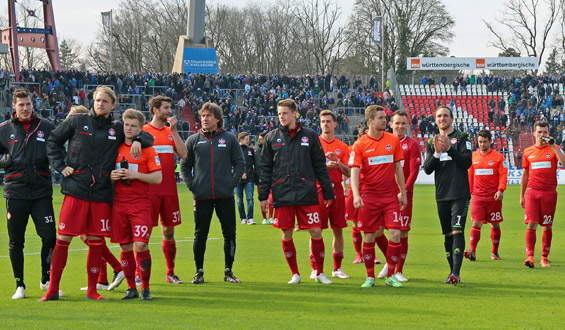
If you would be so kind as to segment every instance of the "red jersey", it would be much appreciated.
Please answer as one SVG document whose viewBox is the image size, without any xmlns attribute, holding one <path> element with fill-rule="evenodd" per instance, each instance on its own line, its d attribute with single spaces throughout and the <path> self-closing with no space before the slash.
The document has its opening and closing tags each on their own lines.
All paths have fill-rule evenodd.
<svg viewBox="0 0 565 330">
<path fill-rule="evenodd" d="M 492 200 L 497 191 L 505 191 L 507 183 L 507 178 L 508 170 L 505 164 L 504 156 L 500 153 L 491 149 L 487 154 L 483 154 L 480 150 L 473 152 L 472 157 L 472 164 L 468 171 L 470 191 L 474 198 Z"/>
<path fill-rule="evenodd" d="M 130 154 L 131 145 L 122 142 L 118 150 L 118 155 L 116 159 L 116 169 L 121 169 L 120 162 L 125 158 L 128 162 L 128 169 L 140 173 L 150 173 L 161 170 L 160 160 L 154 148 L 152 147 L 142 149 L 142 153 L 137 159 L 133 158 Z M 120 202 L 138 202 L 145 199 L 149 204 L 149 188 L 150 184 L 137 180 L 130 180 L 130 185 L 124 185 L 121 180 L 115 181 L 115 191 L 114 200 Z"/>
<path fill-rule="evenodd" d="M 157 128 L 150 123 L 147 123 L 143 128 L 144 131 L 152 135 L 154 139 L 154 148 L 158 155 L 161 162 L 162 170 L 162 183 L 159 185 L 151 185 L 151 193 L 157 195 L 177 195 L 177 183 L 175 177 L 175 170 L 176 166 L 174 153 L 176 152 L 176 147 L 170 127 L 165 126 L 161 128 Z"/>
<path fill-rule="evenodd" d="M 329 152 L 333 152 L 343 164 L 347 164 L 349 157 L 349 150 L 347 145 L 343 142 L 334 137 L 334 139 L 330 141 L 327 141 L 320 136 L 319 137 L 320 142 L 325 154 Z M 331 180 L 334 186 L 341 185 L 342 179 L 342 174 L 339 169 L 335 168 L 332 169 L 328 168 Z M 326 162 L 330 161 L 330 159 L 326 158 Z"/>
<path fill-rule="evenodd" d="M 401 161 L 402 166 L 405 180 L 405 187 L 407 192 L 412 190 L 418 176 L 421 163 L 421 158 L 420 149 L 416 141 L 406 135 L 400 142 L 404 160 Z"/>
<path fill-rule="evenodd" d="M 395 163 L 404 159 L 399 139 L 395 136 L 386 132 L 382 132 L 383 135 L 378 139 L 373 138 L 367 135 L 355 142 L 348 165 L 351 167 L 360 167 L 360 173 L 363 177 L 363 181 L 360 185 L 360 193 L 365 194 L 373 194 L 379 197 L 393 197 L 397 195 L 397 190 L 390 188 L 398 186 L 395 177 Z"/>
<path fill-rule="evenodd" d="M 522 166 L 524 169 L 529 168 L 529 178 L 527 187 L 532 189 L 541 190 L 556 190 L 557 182 L 557 173 L 556 175 L 558 160 L 556 153 L 548 146 L 538 147 L 534 145 L 524 149 L 523 156 Z"/>
</svg>

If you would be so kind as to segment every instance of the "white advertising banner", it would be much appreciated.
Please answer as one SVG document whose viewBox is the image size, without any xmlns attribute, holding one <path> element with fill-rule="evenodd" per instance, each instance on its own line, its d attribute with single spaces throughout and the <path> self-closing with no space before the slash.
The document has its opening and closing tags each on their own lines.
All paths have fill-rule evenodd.
<svg viewBox="0 0 565 330">
<path fill-rule="evenodd" d="M 410 70 L 537 70 L 539 67 L 539 58 L 535 57 L 449 57 L 445 58 L 437 57 L 409 57 L 407 60 L 407 69 Z"/>
<path fill-rule="evenodd" d="M 515 170 L 509 170 L 508 174 L 507 185 L 519 185 L 522 177 L 523 169 L 519 169 Z M 434 174 L 428 175 L 421 169 L 419 173 L 418 180 L 417 178 L 416 184 L 434 184 Z M 562 169 L 557 171 L 557 179 L 559 185 L 565 185 L 565 170 Z"/>
</svg>

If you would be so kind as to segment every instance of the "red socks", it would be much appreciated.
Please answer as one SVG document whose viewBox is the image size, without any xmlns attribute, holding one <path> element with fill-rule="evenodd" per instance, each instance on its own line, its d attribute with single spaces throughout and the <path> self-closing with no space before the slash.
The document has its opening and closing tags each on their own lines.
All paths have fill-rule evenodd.
<svg viewBox="0 0 565 330">
<path fill-rule="evenodd" d="M 323 271 L 324 262 L 325 254 L 325 248 L 323 238 L 315 239 L 317 238 L 311 238 L 312 250 L 312 252 L 314 256 L 316 265 L 317 275 L 319 275 L 324 272 Z"/>
<path fill-rule="evenodd" d="M 149 283 L 151 271 L 151 257 L 150 252 L 151 251 L 147 250 L 142 252 L 138 252 L 137 255 L 138 260 L 137 261 L 139 265 L 140 275 L 142 283 L 141 287 L 142 291 L 145 288 L 149 288 Z"/>
<path fill-rule="evenodd" d="M 300 274 L 298 270 L 296 255 L 296 250 L 293 241 L 293 239 L 287 240 L 282 239 L 282 243 L 283 251 L 288 264 L 290 268 L 293 275 L 296 274 Z"/>
<path fill-rule="evenodd" d="M 101 259 L 102 251 L 103 240 L 88 240 L 88 244 L 89 248 L 87 258 L 87 265 L 86 265 L 88 277 L 88 286 L 87 297 L 91 299 L 101 299 L 101 296 L 97 292 L 96 287 L 98 279 L 100 268 L 100 263 Z"/>
<path fill-rule="evenodd" d="M 491 231 L 492 249 L 492 253 L 498 253 L 498 249 L 500 241 L 501 234 L 501 230 L 499 226 L 498 228 L 492 228 Z"/>
<path fill-rule="evenodd" d="M 174 275 L 174 271 L 176 254 L 176 245 L 175 241 L 170 241 L 163 240 L 163 244 L 162 247 L 164 255 L 166 260 L 167 272 L 167 276 L 172 276 Z"/>
<path fill-rule="evenodd" d="M 344 257 L 343 256 L 343 252 L 333 252 L 332 254 L 334 262 L 334 270 L 337 270 L 341 268 L 341 264 Z"/>
<path fill-rule="evenodd" d="M 375 278 L 374 264 L 375 252 L 375 242 L 367 243 L 369 242 L 364 242 L 363 245 L 363 258 L 367 272 L 367 276 L 373 278 Z"/>
<path fill-rule="evenodd" d="M 135 258 L 133 250 L 129 250 L 131 251 L 121 252 L 121 261 L 122 269 L 124 273 L 126 280 L 128 284 L 128 288 L 136 288 L 135 278 L 136 264 Z"/>
<path fill-rule="evenodd" d="M 389 244 L 387 237 L 383 234 L 379 236 L 378 236 L 375 241 L 381 251 L 385 257 L 387 256 L 388 242 Z"/>
<path fill-rule="evenodd" d="M 100 269 L 97 281 L 97 283 L 106 284 L 108 284 L 107 269 L 107 262 L 103 259 L 105 258 L 101 257 L 100 262 Z"/>
<path fill-rule="evenodd" d="M 527 256 L 533 256 L 534 254 L 535 247 L 536 241 L 536 231 L 537 230 L 528 228 L 526 232 L 526 252 Z"/>
<path fill-rule="evenodd" d="M 481 234 L 481 228 L 478 228 L 473 226 L 471 229 L 470 234 L 470 239 L 469 244 L 470 242 L 469 250 L 474 252 L 476 249 L 477 245 L 480 240 Z M 492 237 L 492 233 L 491 231 L 491 235 Z"/>
<path fill-rule="evenodd" d="M 403 270 L 403 266 L 405 262 L 407 254 L 408 248 L 408 236 L 404 237 L 401 237 L 400 243 L 401 245 L 400 253 L 400 257 L 396 266 L 396 271 L 398 272 L 402 272 Z"/>
<path fill-rule="evenodd" d="M 353 228 L 352 231 L 352 238 L 354 247 L 357 254 L 357 255 L 361 255 L 362 253 L 362 245 L 363 241 L 361 232 L 355 228 Z"/>
<path fill-rule="evenodd" d="M 310 254 L 309 257 L 311 268 L 312 270 L 316 270 L 316 265 L 315 258 L 313 254 Z"/>
<path fill-rule="evenodd" d="M 387 258 L 388 270 L 387 277 L 391 277 L 395 272 L 396 265 L 398 262 L 401 249 L 401 243 L 395 243 L 391 241 L 389 241 L 387 251 L 386 260 Z"/>
<path fill-rule="evenodd" d="M 549 255 L 550 251 L 552 236 L 552 229 L 546 229 L 544 228 L 542 236 L 542 255 L 543 257 L 547 257 Z"/>
<path fill-rule="evenodd" d="M 61 276 L 67 261 L 69 242 L 64 241 L 57 239 L 55 247 L 53 252 L 52 259 L 50 275 L 50 284 L 44 298 L 48 298 L 53 296 L 58 293 Z"/>
<path fill-rule="evenodd" d="M 118 272 L 122 270 L 120 262 L 117 259 L 111 252 L 108 247 L 105 240 L 104 241 L 102 248 L 102 256 L 103 260 L 107 262 L 112 267 L 114 272 Z M 100 282 L 99 280 L 99 283 L 107 283 L 105 282 Z"/>
</svg>

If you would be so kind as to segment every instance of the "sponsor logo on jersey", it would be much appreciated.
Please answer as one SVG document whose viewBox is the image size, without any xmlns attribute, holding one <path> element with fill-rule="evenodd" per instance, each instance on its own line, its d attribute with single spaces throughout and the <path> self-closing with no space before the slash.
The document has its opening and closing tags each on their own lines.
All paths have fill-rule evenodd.
<svg viewBox="0 0 565 330">
<path fill-rule="evenodd" d="M 472 150 L 472 145 L 470 141 L 467 141 L 466 143 L 466 147 L 468 150 Z"/>
<path fill-rule="evenodd" d="M 480 175 L 493 175 L 494 172 L 493 169 L 475 169 L 475 175 L 479 176 Z"/>
<path fill-rule="evenodd" d="M 277 142 L 281 142 L 282 141 L 279 137 L 276 141 Z"/>
<path fill-rule="evenodd" d="M 440 156 L 440 161 L 448 161 L 452 160 L 452 157 L 447 154 L 446 152 L 442 152 Z"/>
<path fill-rule="evenodd" d="M 393 163 L 393 155 L 386 155 L 382 156 L 376 156 L 368 158 L 368 164 L 372 166 L 386 164 Z"/>
<path fill-rule="evenodd" d="M 15 138 L 15 134 L 11 134 L 10 137 L 10 139 L 14 139 Z"/>
<path fill-rule="evenodd" d="M 551 168 L 551 162 L 549 161 L 542 161 L 540 162 L 532 162 L 531 164 L 531 168 L 534 169 L 546 169 Z"/>
<path fill-rule="evenodd" d="M 387 151 L 391 151 L 392 149 L 392 145 L 388 144 L 387 144 L 385 148 L 386 148 Z"/>
<path fill-rule="evenodd" d="M 84 127 L 83 125 L 83 130 L 85 130 L 85 131 L 89 129 L 89 128 L 86 124 Z"/>
<path fill-rule="evenodd" d="M 197 144 L 200 144 L 207 143 L 207 141 L 201 141 L 197 142 Z"/>
<path fill-rule="evenodd" d="M 366 153 L 372 152 L 375 150 L 373 149 L 369 149 L 364 152 Z"/>
<path fill-rule="evenodd" d="M 348 163 L 348 165 L 353 165 L 355 156 L 355 152 L 353 151 L 350 152 L 350 157 Z"/>
<path fill-rule="evenodd" d="M 157 156 L 156 154 L 155 159 L 156 165 L 160 166 L 161 164 L 158 154 Z"/>
<path fill-rule="evenodd" d="M 109 131 L 108 131 L 111 136 L 115 136 L 115 130 L 112 128 L 110 128 Z"/>
<path fill-rule="evenodd" d="M 166 154 L 164 153 L 170 154 L 174 153 L 174 149 L 172 145 L 155 145 L 154 148 L 156 152 L 156 153 L 161 154 Z M 197 143 L 199 144 L 202 143 L 206 143 L 206 141 L 201 141 Z"/>
</svg>

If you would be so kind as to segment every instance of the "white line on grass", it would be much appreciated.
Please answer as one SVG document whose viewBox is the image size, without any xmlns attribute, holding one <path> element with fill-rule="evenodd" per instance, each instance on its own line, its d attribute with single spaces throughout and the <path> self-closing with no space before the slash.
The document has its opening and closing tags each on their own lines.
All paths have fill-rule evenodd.
<svg viewBox="0 0 565 330">
<path fill-rule="evenodd" d="M 195 238 L 189 237 L 182 237 L 185 238 L 189 238 L 185 240 L 176 240 L 174 241 L 178 243 L 185 242 L 193 242 Z M 88 251 L 88 248 L 84 248 L 82 249 L 75 249 L 69 250 L 69 252 L 84 251 Z M 39 253 L 41 252 L 38 252 L 34 253 L 28 253 L 24 254 L 24 256 L 37 255 L 41 254 Z M 154 243 L 149 243 L 149 245 L 153 245 L 162 244 L 162 242 L 152 242 Z M 219 238 L 208 238 L 208 240 L 219 240 Z M 119 246 L 109 246 L 109 248 L 119 248 Z M 0 256 L 0 258 L 7 258 L 10 256 Z"/>
</svg>

